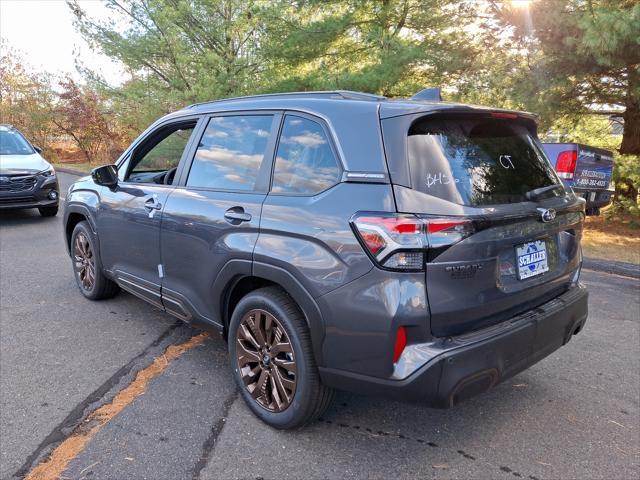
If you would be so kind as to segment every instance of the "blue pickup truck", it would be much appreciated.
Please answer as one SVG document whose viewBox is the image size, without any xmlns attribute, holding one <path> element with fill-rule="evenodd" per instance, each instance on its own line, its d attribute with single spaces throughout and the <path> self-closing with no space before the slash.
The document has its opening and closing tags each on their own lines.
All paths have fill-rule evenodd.
<svg viewBox="0 0 640 480">
<path fill-rule="evenodd" d="M 601 208 L 607 206 L 611 201 L 613 190 L 610 185 L 613 167 L 613 153 L 609 151 L 576 143 L 543 143 L 544 149 L 559 176 L 563 181 L 565 185 L 571 187 L 575 192 L 586 200 L 586 215 L 598 215 Z"/>
</svg>

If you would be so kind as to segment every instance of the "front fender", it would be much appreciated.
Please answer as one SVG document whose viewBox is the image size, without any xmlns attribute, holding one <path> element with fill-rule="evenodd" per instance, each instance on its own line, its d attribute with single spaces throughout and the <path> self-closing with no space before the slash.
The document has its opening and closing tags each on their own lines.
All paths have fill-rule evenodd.
<svg viewBox="0 0 640 480">
<path fill-rule="evenodd" d="M 96 217 L 99 204 L 99 196 L 97 192 L 91 190 L 79 189 L 71 189 L 68 193 L 65 202 L 63 221 L 65 240 L 68 254 L 70 255 L 70 239 L 72 231 L 70 222 L 70 218 L 78 214 L 83 216 L 87 221 L 96 239 L 96 246 L 99 254 L 99 239 L 97 235 L 97 228 Z"/>
</svg>

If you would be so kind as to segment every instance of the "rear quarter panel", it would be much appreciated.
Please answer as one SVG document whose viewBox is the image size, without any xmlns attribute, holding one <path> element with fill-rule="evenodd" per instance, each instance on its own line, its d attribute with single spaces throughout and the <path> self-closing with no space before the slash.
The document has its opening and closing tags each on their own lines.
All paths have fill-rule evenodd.
<svg viewBox="0 0 640 480">
<path fill-rule="evenodd" d="M 314 298 L 325 294 L 365 274 L 373 268 L 373 264 L 357 240 L 350 226 L 350 218 L 358 211 L 370 211 L 395 212 L 395 205 L 390 185 L 341 183 L 313 197 L 300 196 L 268 195 L 263 205 L 259 235 L 254 252 L 254 260 L 284 268 L 296 278 Z"/>
<path fill-rule="evenodd" d="M 268 195 L 263 205 L 260 231 L 254 252 L 254 268 L 263 263 L 285 269 L 309 294 L 320 308 L 319 325 L 311 325 L 314 343 L 320 366 L 382 375 L 390 373 L 390 333 L 394 324 L 395 312 L 403 310 L 398 306 L 401 291 L 413 286 L 410 279 L 395 278 L 387 282 L 387 273 L 377 269 L 363 249 L 351 228 L 350 219 L 358 211 L 396 212 L 390 184 L 341 183 L 324 192 L 313 197 Z M 378 356 L 374 362 L 368 361 L 373 356 Z M 420 294 L 424 297 L 424 283 Z"/>
</svg>

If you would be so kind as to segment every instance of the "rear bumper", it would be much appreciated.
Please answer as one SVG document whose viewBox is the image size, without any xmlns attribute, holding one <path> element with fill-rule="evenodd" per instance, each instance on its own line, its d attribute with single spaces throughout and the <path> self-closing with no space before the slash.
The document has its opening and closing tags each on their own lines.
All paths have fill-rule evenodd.
<svg viewBox="0 0 640 480">
<path fill-rule="evenodd" d="M 487 390 L 502 381 L 526 369 L 568 342 L 574 334 L 581 330 L 586 321 L 588 310 L 588 294 L 583 286 L 577 285 L 562 295 L 538 307 L 492 327 L 469 334 L 407 347 L 396 365 L 392 378 L 384 379 L 324 368 L 319 369 L 323 382 L 336 388 L 406 400 L 417 400 L 437 408 L 448 408 L 465 399 Z"/>
<path fill-rule="evenodd" d="M 592 190 L 574 189 L 577 195 L 578 195 L 586 200 L 586 209 L 602 208 L 610 204 L 612 200 L 613 191 L 605 190 Z"/>
</svg>

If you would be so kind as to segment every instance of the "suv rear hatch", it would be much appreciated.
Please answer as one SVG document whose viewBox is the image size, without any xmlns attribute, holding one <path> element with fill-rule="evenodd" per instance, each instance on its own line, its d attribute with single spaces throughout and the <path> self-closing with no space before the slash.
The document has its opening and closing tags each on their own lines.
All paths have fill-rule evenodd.
<svg viewBox="0 0 640 480">
<path fill-rule="evenodd" d="M 418 114 L 382 119 L 383 136 L 398 212 L 414 214 L 425 222 L 428 240 L 425 269 L 432 335 L 440 337 L 460 334 L 486 327 L 533 308 L 565 292 L 576 278 L 581 263 L 580 244 L 585 202 L 565 189 L 546 157 L 536 135 L 536 124 L 531 118 L 504 112 L 481 112 Z"/>
</svg>

